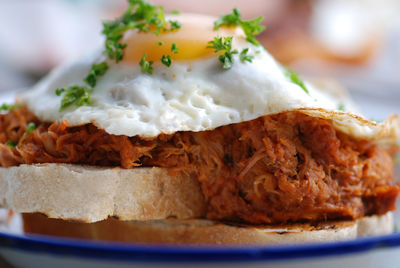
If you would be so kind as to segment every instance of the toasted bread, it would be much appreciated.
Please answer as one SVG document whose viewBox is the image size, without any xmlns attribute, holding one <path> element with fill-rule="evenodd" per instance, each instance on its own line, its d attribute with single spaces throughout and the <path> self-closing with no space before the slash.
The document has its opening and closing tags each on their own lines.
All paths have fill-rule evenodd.
<svg viewBox="0 0 400 268">
<path fill-rule="evenodd" d="M 179 219 L 199 218 L 205 215 L 205 203 L 197 178 L 179 176 L 169 176 L 167 169 L 153 167 L 131 169 L 111 168 L 62 164 L 37 164 L 35 165 L 23 165 L 16 167 L 0 168 L 0 207 L 8 208 L 18 213 L 25 213 L 38 212 L 46 214 L 49 218 L 61 218 L 90 223 L 106 219 L 110 216 L 118 217 L 122 220 L 139 220 L 162 219 L 173 217 Z"/>
<path fill-rule="evenodd" d="M 66 221 L 58 219 L 50 219 L 40 214 L 23 214 L 25 232 L 31 233 L 67 237 L 109 241 L 174 244 L 221 244 L 242 245 L 292 244 L 318 242 L 329 242 L 354 239 L 361 236 L 387 234 L 393 232 L 393 217 L 391 212 L 384 215 L 367 217 L 358 220 L 348 221 L 329 221 L 312 224 L 308 223 L 299 224 L 271 225 L 254 226 L 250 225 L 242 225 L 218 222 L 203 219 L 183 220 L 172 219 L 145 221 L 124 221 L 113 219 L 109 219 L 92 224 Z"/>
</svg>

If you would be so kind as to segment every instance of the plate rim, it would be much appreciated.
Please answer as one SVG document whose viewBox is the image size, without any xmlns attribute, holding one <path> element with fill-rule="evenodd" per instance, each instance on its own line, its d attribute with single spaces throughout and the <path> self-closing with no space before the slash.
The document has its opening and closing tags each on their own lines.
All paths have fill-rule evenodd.
<svg viewBox="0 0 400 268">
<path fill-rule="evenodd" d="M 116 261 L 130 261 L 150 263 L 158 263 L 162 262 L 177 263 L 198 263 L 221 262 L 229 263 L 236 262 L 268 262 L 299 259 L 312 259 L 324 257 L 355 254 L 356 253 L 366 253 L 375 249 L 386 249 L 396 247 L 400 247 L 400 233 L 394 233 L 389 235 L 361 238 L 345 241 L 326 243 L 299 245 L 273 246 L 200 246 L 124 243 L 101 241 L 94 241 L 79 239 L 53 237 L 42 235 L 23 235 L 11 234 L 0 232 L 0 248 L 4 248 L 34 253 L 42 253 L 90 259 L 96 259 Z"/>
</svg>

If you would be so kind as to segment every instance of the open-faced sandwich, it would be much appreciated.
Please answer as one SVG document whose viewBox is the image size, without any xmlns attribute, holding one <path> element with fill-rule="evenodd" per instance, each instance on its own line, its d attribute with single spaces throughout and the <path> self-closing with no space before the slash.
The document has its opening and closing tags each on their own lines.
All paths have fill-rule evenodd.
<svg viewBox="0 0 400 268">
<path fill-rule="evenodd" d="M 392 154 L 400 134 L 400 123 L 395 115 L 380 123 L 363 119 L 341 88 L 322 82 L 314 84 L 303 81 L 293 72 L 281 66 L 255 38 L 264 28 L 260 26 L 261 18 L 245 21 L 237 9 L 219 18 L 193 14 L 164 14 L 162 8 L 141 0 L 130 0 L 129 8 L 120 19 L 104 23 L 105 48 L 76 62 L 58 68 L 31 89 L 18 96 L 16 104 L 2 106 L 4 111 L 0 116 L 0 205 L 24 215 L 25 232 L 108 240 L 177 243 L 289 243 L 309 241 L 328 241 L 354 238 L 361 235 L 390 233 L 393 228 L 392 216 L 399 187 L 394 183 Z"/>
</svg>

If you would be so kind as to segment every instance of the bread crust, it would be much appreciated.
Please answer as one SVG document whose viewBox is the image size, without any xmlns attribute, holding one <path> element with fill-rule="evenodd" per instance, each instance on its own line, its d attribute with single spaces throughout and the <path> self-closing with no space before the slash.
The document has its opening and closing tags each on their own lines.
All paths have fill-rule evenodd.
<svg viewBox="0 0 400 268">
<path fill-rule="evenodd" d="M 106 219 L 110 216 L 117 217 L 122 220 L 141 220 L 175 218 L 180 219 L 199 218 L 205 215 L 205 202 L 197 179 L 192 177 L 182 175 L 170 176 L 167 169 L 158 167 L 129 169 L 98 167 L 64 164 L 36 164 L 34 165 L 23 165 L 16 167 L 0 168 L 0 207 L 10 209 L 18 213 L 27 213 L 40 212 L 51 218 L 61 218 L 90 223 Z"/>
<path fill-rule="evenodd" d="M 40 214 L 24 214 L 24 228 L 27 233 L 32 233 L 67 237 L 124 242 L 156 243 L 171 244 L 190 244 L 199 245 L 203 244 L 224 245 L 228 244 L 235 245 L 246 245 L 291 244 L 325 242 L 348 240 L 363 236 L 388 234 L 393 231 L 393 216 L 390 212 L 384 215 L 365 217 L 355 221 L 332 221 L 316 224 L 291 224 L 279 226 L 257 226 L 228 224 L 206 220 L 176 220 L 172 219 L 166 220 L 140 221 L 123 221 L 112 219 L 90 224 L 69 222 L 64 220 L 54 219 L 49 219 L 45 216 Z"/>
</svg>

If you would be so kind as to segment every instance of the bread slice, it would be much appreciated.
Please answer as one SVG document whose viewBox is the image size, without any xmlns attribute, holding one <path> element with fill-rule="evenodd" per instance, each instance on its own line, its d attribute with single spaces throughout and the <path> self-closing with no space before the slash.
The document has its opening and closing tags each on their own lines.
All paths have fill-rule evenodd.
<svg viewBox="0 0 400 268">
<path fill-rule="evenodd" d="M 25 232 L 70 237 L 112 241 L 131 242 L 200 244 L 279 244 L 345 240 L 364 235 L 388 234 L 393 230 L 393 218 L 391 213 L 379 216 L 365 217 L 355 221 L 332 221 L 315 224 L 288 224 L 280 226 L 256 226 L 231 224 L 199 219 L 205 216 L 206 203 L 200 189 L 197 179 L 181 175 L 176 177 L 170 176 L 167 169 L 159 168 L 148 168 L 126 169 L 84 166 L 65 164 L 38 164 L 34 165 L 22 165 L 18 167 L 0 168 L 0 206 L 23 213 Z"/>
<path fill-rule="evenodd" d="M 348 240 L 363 236 L 371 235 L 388 234 L 393 231 L 393 216 L 390 212 L 384 215 L 367 217 L 354 221 L 332 221 L 315 224 L 290 224 L 283 226 L 263 226 L 235 225 L 205 220 L 176 220 L 172 219 L 166 220 L 140 221 L 122 221 L 114 219 L 110 219 L 91 224 L 72 222 L 56 219 L 50 219 L 40 214 L 23 214 L 25 232 L 39 234 L 67 237 L 124 242 L 158 243 L 175 244 L 192 244 L 196 245 L 207 244 L 255 245 L 280 244 L 291 244 Z"/>
<path fill-rule="evenodd" d="M 205 215 L 205 202 L 198 182 L 196 178 L 181 176 L 173 177 L 168 175 L 168 170 L 163 168 L 145 168 L 127 169 L 85 166 L 65 164 L 37 164 L 35 165 L 23 165 L 16 167 L 0 168 L 0 206 L 21 213 L 41 212 L 52 218 L 61 218 L 91 223 L 106 219 L 110 216 L 114 216 L 124 220 L 141 220 L 174 218 L 181 219 L 198 218 Z"/>
</svg>

